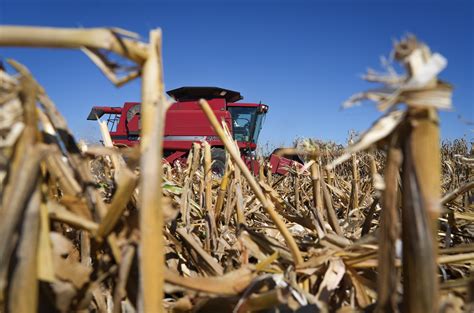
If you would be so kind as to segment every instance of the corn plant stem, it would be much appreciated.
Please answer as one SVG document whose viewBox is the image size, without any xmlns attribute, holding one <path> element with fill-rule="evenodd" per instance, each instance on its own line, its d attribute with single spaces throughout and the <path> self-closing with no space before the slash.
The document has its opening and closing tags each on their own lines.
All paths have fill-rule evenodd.
<svg viewBox="0 0 474 313">
<path fill-rule="evenodd" d="M 216 222 L 219 220 L 222 209 L 224 202 L 224 200 L 226 193 L 229 181 L 229 172 L 227 168 L 222 178 L 218 192 L 218 194 L 215 207 L 216 217 Z"/>
<path fill-rule="evenodd" d="M 317 163 L 313 162 L 310 168 L 311 172 L 311 177 L 313 189 L 312 188 L 313 194 L 313 201 L 314 207 L 318 210 L 320 214 L 322 214 L 323 206 L 323 200 L 322 198 L 320 176 L 319 167 Z"/>
<path fill-rule="evenodd" d="M 462 194 L 474 188 L 474 180 L 471 180 L 459 187 L 445 195 L 443 197 L 440 202 L 444 205 L 454 200 Z"/>
<path fill-rule="evenodd" d="M 326 229 L 324 225 L 323 216 L 323 200 L 321 192 L 321 186 L 319 168 L 318 164 L 314 160 L 310 168 L 311 177 L 312 185 L 313 201 L 313 205 L 312 209 L 315 221 L 315 225 L 318 235 L 320 238 L 324 237 L 326 233 Z"/>
<path fill-rule="evenodd" d="M 225 134 L 220 124 L 206 100 L 200 99 L 200 105 L 203 111 L 206 115 L 216 133 L 224 144 L 234 163 L 238 166 L 249 185 L 254 192 L 261 203 L 264 210 L 268 213 L 286 241 L 294 259 L 295 265 L 300 265 L 303 261 L 301 253 L 294 239 L 280 217 L 276 212 L 273 205 L 265 196 L 263 192 L 240 156 L 233 143 Z"/>
<path fill-rule="evenodd" d="M 396 257 L 396 241 L 399 235 L 399 221 L 397 201 L 398 191 L 398 179 L 402 158 L 401 151 L 395 147 L 390 147 L 388 152 L 387 163 L 385 171 L 385 188 L 382 199 L 382 208 L 380 226 L 380 233 L 378 257 L 378 276 L 377 281 L 378 287 L 378 298 L 376 312 L 397 312 L 397 273 L 395 261 Z"/>
<path fill-rule="evenodd" d="M 51 228 L 50 227 L 50 222 L 48 214 L 48 208 L 46 204 L 43 200 L 40 205 L 39 212 L 39 223 L 38 246 L 37 263 L 38 279 L 43 281 L 52 282 L 55 280 L 55 272 L 53 262 L 53 252 L 51 244 L 50 235 Z M 47 191 L 47 186 L 43 181 L 41 188 L 41 192 L 46 193 Z M 82 239 L 82 232 L 81 234 L 81 241 Z M 81 246 L 82 249 L 82 243 Z"/>
<path fill-rule="evenodd" d="M 436 312 L 438 308 L 438 283 L 436 259 L 437 255 L 436 240 L 436 228 L 440 205 L 440 197 L 441 165 L 439 143 L 439 134 L 437 114 L 435 109 L 429 109 L 419 110 L 410 108 L 405 127 L 405 132 L 401 138 L 403 153 L 403 173 L 402 178 L 403 192 L 402 220 L 403 258 L 403 283 L 404 289 L 403 300 L 404 312 Z"/>
<path fill-rule="evenodd" d="M 377 169 L 377 165 L 373 152 L 372 152 L 368 154 L 370 165 L 370 171 L 372 186 L 375 190 L 376 186 L 376 175 L 378 174 Z"/>
<path fill-rule="evenodd" d="M 354 153 L 351 158 L 352 158 L 352 188 L 351 209 L 357 209 L 359 205 L 359 172 L 357 159 L 357 155 Z"/>
<path fill-rule="evenodd" d="M 20 79 L 21 87 L 20 94 L 23 98 L 23 119 L 26 125 L 16 144 L 12 160 L 9 171 L 9 184 L 4 188 L 0 208 L 0 244 L 0 299 L 2 301 L 7 283 L 8 266 L 16 245 L 18 239 L 15 235 L 15 229 L 19 222 L 31 195 L 36 187 L 36 181 L 39 174 L 40 163 L 45 153 L 46 147 L 35 144 L 37 140 L 36 122 L 36 109 L 35 105 L 36 97 L 36 86 L 29 76 L 25 76 Z"/>
<path fill-rule="evenodd" d="M 141 234 L 139 263 L 140 267 L 140 311 L 146 313 L 163 312 L 163 308 L 164 260 L 164 246 L 163 229 L 164 225 L 162 207 L 162 177 L 163 173 L 162 160 L 162 151 L 165 111 L 163 100 L 163 91 L 161 53 L 161 29 L 150 31 L 150 38 L 149 55 L 143 67 L 142 98 L 142 112 L 141 149 L 142 155 L 140 163 L 141 167 L 140 178 L 141 190 L 140 229 Z"/>
<path fill-rule="evenodd" d="M 328 220 L 333 230 L 340 236 L 344 236 L 342 229 L 339 224 L 338 218 L 333 205 L 331 195 L 329 191 L 325 182 L 321 181 L 322 192 L 326 206 L 326 211 L 328 219 Z"/>
<path fill-rule="evenodd" d="M 300 204 L 300 194 L 299 190 L 300 186 L 300 175 L 297 169 L 296 165 L 295 164 L 295 171 L 296 169 L 294 176 L 294 198 L 295 196 L 294 205 L 296 210 L 299 210 Z"/>
<path fill-rule="evenodd" d="M 203 143 L 204 159 L 204 167 L 205 201 L 206 212 L 209 218 L 208 222 L 209 226 L 209 231 L 206 235 L 209 237 L 210 249 L 212 250 L 216 245 L 217 230 L 216 223 L 216 219 L 213 205 L 212 204 L 212 170 L 211 166 L 212 162 L 211 149 L 209 143 L 205 142 Z"/>
<path fill-rule="evenodd" d="M 10 274 L 11 276 L 11 284 L 8 293 L 8 312 L 17 312 L 32 313 L 37 312 L 38 298 L 37 256 L 39 229 L 39 210 L 41 199 L 41 194 L 39 185 L 36 181 L 36 187 L 32 193 L 28 195 L 29 199 L 25 209 L 24 220 L 21 231 L 21 235 L 18 239 L 19 243 L 16 252 L 16 263 Z"/>
<path fill-rule="evenodd" d="M 212 179 L 211 164 L 212 162 L 210 146 L 206 141 L 203 145 L 204 151 L 204 171 L 205 193 L 205 203 L 206 209 L 208 214 L 213 215 L 212 198 Z"/>
<path fill-rule="evenodd" d="M 109 206 L 106 214 L 102 220 L 99 226 L 97 233 L 97 237 L 103 238 L 109 235 L 122 215 L 127 205 L 131 198 L 136 186 L 136 177 L 134 173 L 125 167 L 119 172 L 119 176 L 117 180 L 120 183 Z"/>
<path fill-rule="evenodd" d="M 235 205 L 236 211 L 236 216 L 238 224 L 238 225 L 245 224 L 245 218 L 243 205 L 242 184 L 240 172 L 240 170 L 237 166 L 234 170 L 235 184 L 236 206 Z"/>
</svg>

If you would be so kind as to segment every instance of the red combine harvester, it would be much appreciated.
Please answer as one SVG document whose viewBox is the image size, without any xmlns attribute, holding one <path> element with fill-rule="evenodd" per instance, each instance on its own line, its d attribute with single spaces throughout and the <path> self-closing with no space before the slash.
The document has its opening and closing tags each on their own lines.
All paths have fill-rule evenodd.
<svg viewBox="0 0 474 313">
<path fill-rule="evenodd" d="M 247 165 L 254 173 L 258 172 L 259 165 L 255 158 L 258 137 L 268 109 L 267 105 L 259 103 L 239 103 L 243 98 L 239 92 L 216 87 L 183 87 L 166 92 L 167 94 L 176 100 L 168 110 L 166 115 L 163 150 L 165 160 L 171 164 L 178 160 L 185 161 L 188 154 L 194 142 L 206 141 L 210 144 L 213 162 L 212 169 L 216 174 L 224 174 L 226 158 L 223 144 L 213 129 L 198 103 L 199 99 L 206 99 L 218 120 L 224 120 L 240 149 L 241 154 Z M 140 139 L 140 103 L 134 102 L 126 102 L 123 107 L 103 107 L 93 106 L 87 120 L 94 120 L 106 114 L 109 131 L 113 142 L 116 146 L 132 146 L 138 144 Z M 270 161 L 273 173 L 284 174 L 294 161 L 272 154 Z"/>
</svg>

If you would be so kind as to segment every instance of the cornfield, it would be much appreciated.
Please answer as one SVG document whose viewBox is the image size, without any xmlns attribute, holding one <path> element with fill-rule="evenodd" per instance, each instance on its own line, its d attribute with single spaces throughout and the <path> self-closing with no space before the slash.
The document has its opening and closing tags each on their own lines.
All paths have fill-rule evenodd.
<svg viewBox="0 0 474 313">
<path fill-rule="evenodd" d="M 205 100 L 199 103 L 227 150 L 226 170 L 221 178 L 211 172 L 211 148 L 206 142 L 195 143 L 186 163 L 171 166 L 162 162 L 163 121 L 169 102 L 164 95 L 160 30 L 151 30 L 148 43 L 140 41 L 136 35 L 121 29 L 65 29 L 0 26 L 0 46 L 24 46 L 81 49 L 115 85 L 120 86 L 138 77 L 142 78 L 142 123 L 140 147 L 120 149 L 113 146 L 105 124 L 101 124 L 103 146 L 89 146 L 76 140 L 56 106 L 25 66 L 11 59 L 7 61 L 15 72 L 0 71 L 0 312 L 398 312 L 474 312 L 474 246 L 473 179 L 474 153 L 472 144 L 463 139 L 447 142 L 440 142 L 438 110 L 451 108 L 451 86 L 437 78 L 447 61 L 411 35 L 395 43 L 393 55 L 406 69 L 406 73 L 383 75 L 370 70 L 364 78 L 383 86 L 351 97 L 344 106 L 366 99 L 373 100 L 384 113 L 369 129 L 345 148 L 333 143 L 304 138 L 285 152 L 302 156 L 305 165 L 292 167 L 286 175 L 271 175 L 270 164 L 262 160 L 259 175 L 254 176 L 246 167 L 228 130 L 216 119 Z M 111 52 L 119 56 L 124 63 L 109 58 Z"/>
</svg>

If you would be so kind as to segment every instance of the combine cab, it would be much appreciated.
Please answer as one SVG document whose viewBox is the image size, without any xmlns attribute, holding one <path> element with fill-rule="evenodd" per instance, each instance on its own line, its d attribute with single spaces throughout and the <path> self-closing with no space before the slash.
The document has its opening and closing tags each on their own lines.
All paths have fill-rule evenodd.
<svg viewBox="0 0 474 313">
<path fill-rule="evenodd" d="M 239 146 L 242 156 L 251 170 L 258 172 L 258 163 L 255 159 L 255 152 L 258 138 L 265 116 L 268 111 L 268 106 L 264 104 L 237 102 L 243 99 L 239 92 L 215 87 L 182 87 L 166 92 L 177 101 L 171 105 L 166 115 L 164 138 L 163 146 L 165 159 L 171 164 L 178 160 L 184 161 L 194 142 L 206 141 L 212 146 L 213 170 L 216 174 L 222 174 L 225 169 L 225 153 L 223 144 L 218 137 L 198 104 L 199 99 L 206 99 L 218 119 L 224 121 Z M 93 107 L 87 120 L 94 120 L 106 115 L 109 130 L 113 143 L 117 146 L 132 146 L 138 144 L 140 139 L 140 103 L 134 102 L 126 102 L 123 107 Z M 285 174 L 287 166 L 293 161 L 273 155 L 270 160 L 273 173 Z"/>
</svg>

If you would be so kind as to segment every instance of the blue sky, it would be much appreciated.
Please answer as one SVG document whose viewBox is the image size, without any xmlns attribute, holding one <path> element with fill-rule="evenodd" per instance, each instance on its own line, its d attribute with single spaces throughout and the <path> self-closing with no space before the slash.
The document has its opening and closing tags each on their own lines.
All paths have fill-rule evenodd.
<svg viewBox="0 0 474 313">
<path fill-rule="evenodd" d="M 36 25 L 70 27 L 116 26 L 137 32 L 146 40 L 150 29 L 160 26 L 163 30 L 163 50 L 166 89 L 171 89 L 186 85 L 219 86 L 240 91 L 248 103 L 261 101 L 271 106 L 259 142 L 275 145 L 289 144 L 298 136 L 335 140 L 344 143 L 350 130 L 364 131 L 380 114 L 371 103 L 340 112 L 340 104 L 351 95 L 372 86 L 359 78 L 368 67 L 380 69 L 379 56 L 388 55 L 393 41 L 410 31 L 448 59 L 448 68 L 439 76 L 455 86 L 453 111 L 441 113 L 441 129 L 443 138 L 473 137 L 472 126 L 460 121 L 459 114 L 465 120 L 474 121 L 474 1 L 236 1 L 207 2 L 203 1 L 40 1 L 0 0 L 0 24 Z M 138 101 L 140 97 L 140 81 L 116 89 L 80 51 L 39 49 L 0 48 L 0 58 L 12 57 L 28 66 L 68 120 L 70 126 L 79 138 L 93 139 L 98 137 L 99 131 L 95 123 L 85 120 L 92 105 L 119 106 L 125 101 Z"/>
</svg>

